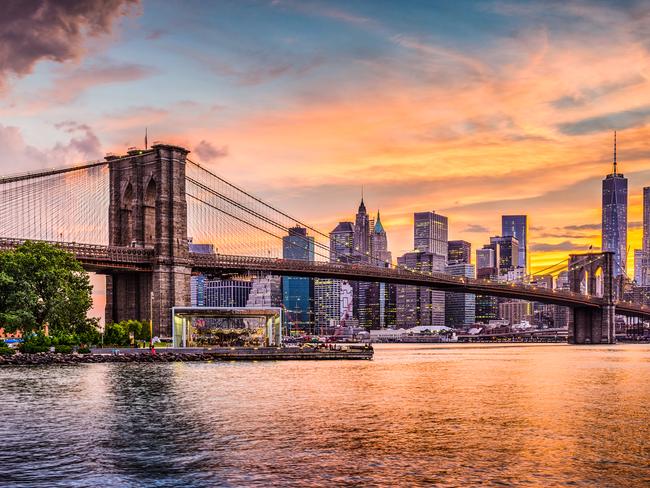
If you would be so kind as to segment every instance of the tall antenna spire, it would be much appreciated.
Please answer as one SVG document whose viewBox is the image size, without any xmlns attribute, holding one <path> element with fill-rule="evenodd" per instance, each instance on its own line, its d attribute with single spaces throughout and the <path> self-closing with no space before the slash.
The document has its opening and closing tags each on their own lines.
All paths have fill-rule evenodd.
<svg viewBox="0 0 650 488">
<path fill-rule="evenodd" d="M 145 129 L 145 136 L 144 140 L 145 150 L 148 149 L 148 131 L 146 126 Z"/>
<path fill-rule="evenodd" d="M 613 162 L 613 174 L 616 175 L 617 175 L 617 156 L 616 137 L 616 131 L 614 131 L 614 143 Z"/>
</svg>

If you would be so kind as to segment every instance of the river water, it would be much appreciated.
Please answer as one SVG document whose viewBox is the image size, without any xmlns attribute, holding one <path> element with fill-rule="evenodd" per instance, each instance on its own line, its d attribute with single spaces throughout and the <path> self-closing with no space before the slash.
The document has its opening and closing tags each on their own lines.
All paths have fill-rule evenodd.
<svg viewBox="0 0 650 488">
<path fill-rule="evenodd" d="M 0 486 L 186 486 L 479 486 L 650 486 L 650 345 L 585 346 L 551 345 L 465 345 L 377 345 L 374 361 L 136 364 L 0 367 Z"/>
</svg>

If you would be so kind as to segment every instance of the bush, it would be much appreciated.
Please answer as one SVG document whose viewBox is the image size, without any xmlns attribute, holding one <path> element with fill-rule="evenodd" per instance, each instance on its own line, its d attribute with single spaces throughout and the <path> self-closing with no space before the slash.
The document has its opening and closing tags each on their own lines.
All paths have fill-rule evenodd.
<svg viewBox="0 0 650 488">
<path fill-rule="evenodd" d="M 44 352 L 48 352 L 50 346 L 41 345 L 30 342 L 24 342 L 19 346 L 19 350 L 23 353 L 32 354 Z"/>
<path fill-rule="evenodd" d="M 59 345 L 55 346 L 55 353 L 64 354 L 68 354 L 72 353 L 72 346 L 68 345 Z"/>
<path fill-rule="evenodd" d="M 0 356 L 10 356 L 16 353 L 15 352 L 14 350 L 10 348 L 5 346 L 6 347 L 0 347 Z"/>
<path fill-rule="evenodd" d="M 91 352 L 90 348 L 86 347 L 79 347 L 77 352 L 81 354 L 90 354 Z"/>
</svg>

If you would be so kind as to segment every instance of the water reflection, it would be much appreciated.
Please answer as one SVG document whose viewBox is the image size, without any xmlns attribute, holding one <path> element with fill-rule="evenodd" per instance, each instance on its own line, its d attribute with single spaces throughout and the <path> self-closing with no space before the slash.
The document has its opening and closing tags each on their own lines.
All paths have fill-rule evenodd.
<svg viewBox="0 0 650 488">
<path fill-rule="evenodd" d="M 0 466 L 0 478 L 18 486 L 218 486 L 429 485 L 449 486 L 491 484 L 637 486 L 650 482 L 650 428 L 647 415 L 650 398 L 650 348 L 646 346 L 576 347 L 557 345 L 521 346 L 464 345 L 460 346 L 380 345 L 374 362 L 296 362 L 160 364 L 113 364 L 50 368 L 0 368 L 1 403 L 7 419 L 0 427 L 0 435 L 11 453 Z"/>
</svg>

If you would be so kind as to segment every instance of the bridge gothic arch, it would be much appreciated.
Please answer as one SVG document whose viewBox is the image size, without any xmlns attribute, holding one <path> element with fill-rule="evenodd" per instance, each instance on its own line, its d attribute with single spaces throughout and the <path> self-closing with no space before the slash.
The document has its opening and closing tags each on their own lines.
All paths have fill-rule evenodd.
<svg viewBox="0 0 650 488">
<path fill-rule="evenodd" d="M 143 242 L 145 246 L 153 246 L 156 241 L 157 215 L 156 209 L 157 195 L 157 187 L 155 178 L 151 177 L 146 185 L 143 200 Z"/>
<path fill-rule="evenodd" d="M 124 246 L 130 245 L 134 238 L 134 195 L 133 186 L 129 180 L 127 182 L 120 198 L 120 226 L 122 230 L 120 238 L 120 244 Z"/>
<path fill-rule="evenodd" d="M 614 327 L 615 301 L 615 289 L 613 275 L 613 252 L 608 252 L 573 254 L 569 256 L 568 275 L 569 287 L 572 292 L 585 294 L 603 299 L 603 308 L 574 307 L 572 313 L 572 320 L 569 326 L 569 342 L 579 344 L 614 343 L 615 339 Z"/>
</svg>

